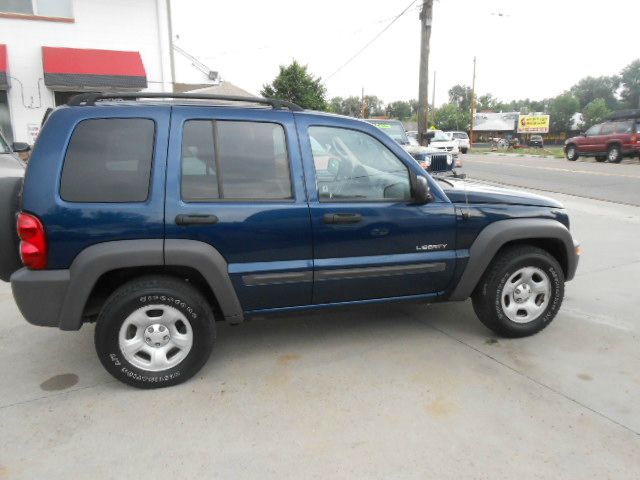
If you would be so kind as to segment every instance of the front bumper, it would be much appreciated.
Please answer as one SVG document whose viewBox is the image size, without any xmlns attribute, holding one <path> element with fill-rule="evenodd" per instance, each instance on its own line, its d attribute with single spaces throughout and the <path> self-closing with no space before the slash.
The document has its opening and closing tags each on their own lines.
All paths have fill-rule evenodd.
<svg viewBox="0 0 640 480">
<path fill-rule="evenodd" d="M 60 316 L 70 281 L 70 270 L 46 270 L 36 271 L 22 268 L 12 274 L 10 281 L 14 298 L 24 318 L 33 325 L 41 326 L 60 327 L 62 322 Z"/>
</svg>

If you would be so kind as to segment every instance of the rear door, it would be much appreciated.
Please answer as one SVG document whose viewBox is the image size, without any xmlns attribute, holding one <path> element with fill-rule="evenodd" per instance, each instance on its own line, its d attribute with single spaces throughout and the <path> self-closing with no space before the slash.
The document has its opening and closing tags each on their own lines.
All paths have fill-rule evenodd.
<svg viewBox="0 0 640 480">
<path fill-rule="evenodd" d="M 410 296 L 429 296 L 445 289 L 450 281 L 455 263 L 455 215 L 453 205 L 444 198 L 423 205 L 414 204 L 410 197 L 410 170 L 422 173 L 418 166 L 397 144 L 368 125 L 341 124 L 339 119 L 309 115 L 296 114 L 304 162 L 314 240 L 314 280 L 313 303 L 319 304 Z"/>
<path fill-rule="evenodd" d="M 218 250 L 227 262 L 230 276 L 245 311 L 310 304 L 312 289 L 312 243 L 309 213 L 305 195 L 298 142 L 291 112 L 262 109 L 244 109 L 217 107 L 195 107 L 180 106 L 173 107 L 167 176 L 166 215 L 166 238 L 196 240 L 208 243 Z"/>
</svg>

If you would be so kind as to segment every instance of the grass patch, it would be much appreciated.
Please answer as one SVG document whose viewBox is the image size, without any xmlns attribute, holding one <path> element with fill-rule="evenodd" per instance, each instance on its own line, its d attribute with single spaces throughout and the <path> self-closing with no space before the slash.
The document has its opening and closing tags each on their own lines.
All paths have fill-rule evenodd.
<svg viewBox="0 0 640 480">
<path fill-rule="evenodd" d="M 564 152 L 562 147 L 554 147 L 536 148 L 501 149 L 492 149 L 487 147 L 479 148 L 473 148 L 468 151 L 471 153 L 479 154 L 492 153 L 498 153 L 528 156 L 552 156 L 556 158 L 564 158 Z"/>
</svg>

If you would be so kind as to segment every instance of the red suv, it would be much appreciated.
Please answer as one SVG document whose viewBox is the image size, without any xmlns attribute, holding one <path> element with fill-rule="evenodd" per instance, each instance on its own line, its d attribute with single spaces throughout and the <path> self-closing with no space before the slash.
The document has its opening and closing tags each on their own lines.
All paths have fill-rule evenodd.
<svg viewBox="0 0 640 480">
<path fill-rule="evenodd" d="M 566 158 L 571 161 L 575 161 L 579 156 L 595 156 L 596 160 L 600 162 L 607 160 L 614 163 L 620 162 L 623 157 L 640 156 L 640 110 L 629 112 L 622 112 L 615 114 L 603 123 L 591 126 L 583 135 L 567 139 L 564 147 Z"/>
</svg>

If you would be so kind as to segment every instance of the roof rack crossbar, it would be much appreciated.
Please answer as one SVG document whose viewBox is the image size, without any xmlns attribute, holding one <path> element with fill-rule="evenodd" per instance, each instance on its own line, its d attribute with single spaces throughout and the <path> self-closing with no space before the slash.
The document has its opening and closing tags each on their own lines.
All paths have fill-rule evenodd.
<svg viewBox="0 0 640 480">
<path fill-rule="evenodd" d="M 277 110 L 283 109 L 287 109 L 291 111 L 303 111 L 304 109 L 296 104 L 285 100 L 257 97 L 228 96 L 224 95 L 206 94 L 176 93 L 148 92 L 116 92 L 112 93 L 83 93 L 71 97 L 67 103 L 68 106 L 94 106 L 98 100 L 124 100 L 151 99 L 155 98 L 162 99 L 212 100 L 220 100 L 234 102 L 256 103 L 270 106 Z"/>
</svg>

